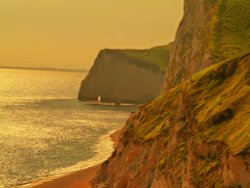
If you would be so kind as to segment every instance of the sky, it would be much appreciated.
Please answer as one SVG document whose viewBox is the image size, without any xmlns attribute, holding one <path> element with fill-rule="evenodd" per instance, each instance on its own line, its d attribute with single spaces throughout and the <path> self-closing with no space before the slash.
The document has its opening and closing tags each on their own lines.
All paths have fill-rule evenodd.
<svg viewBox="0 0 250 188">
<path fill-rule="evenodd" d="M 100 50 L 106 48 L 130 48 L 134 49 L 147 48 L 160 45 L 165 44 L 174 40 L 176 30 L 183 13 L 183 0 L 0 0 L 0 66 L 40 67 L 47 67 L 73 69 L 89 69 L 93 63 L 95 58 Z"/>
</svg>

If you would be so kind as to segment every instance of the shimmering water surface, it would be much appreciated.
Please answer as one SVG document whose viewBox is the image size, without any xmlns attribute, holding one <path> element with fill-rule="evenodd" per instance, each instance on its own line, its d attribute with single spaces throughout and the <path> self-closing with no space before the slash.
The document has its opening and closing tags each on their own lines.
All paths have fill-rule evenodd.
<svg viewBox="0 0 250 188">
<path fill-rule="evenodd" d="M 112 151 L 112 143 L 107 135 L 123 126 L 131 111 L 136 109 L 129 107 L 93 106 L 85 104 L 76 100 L 77 93 L 82 79 L 86 73 L 72 72 L 38 71 L 30 70 L 0 69 L 0 187 L 13 187 L 32 182 L 40 178 L 72 171 L 90 166 L 100 162 L 109 156 Z"/>
</svg>

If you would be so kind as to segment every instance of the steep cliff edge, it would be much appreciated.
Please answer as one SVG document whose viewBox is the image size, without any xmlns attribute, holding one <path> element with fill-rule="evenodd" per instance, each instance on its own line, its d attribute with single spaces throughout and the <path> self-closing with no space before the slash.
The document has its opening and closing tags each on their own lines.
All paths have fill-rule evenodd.
<svg viewBox="0 0 250 188">
<path fill-rule="evenodd" d="M 161 46 L 146 50 L 116 50 L 106 49 L 101 51 L 98 56 L 88 75 L 83 81 L 79 93 L 78 98 L 83 101 L 91 101 L 96 100 L 98 96 L 101 96 L 103 102 L 139 103 L 144 103 L 149 101 L 159 95 L 163 81 L 166 68 L 168 62 L 170 45 L 166 46 Z"/>
<path fill-rule="evenodd" d="M 121 130 L 120 140 L 114 152 L 110 158 L 102 164 L 101 170 L 96 178 L 92 183 L 93 187 L 100 188 L 104 187 L 111 188 L 163 188 L 186 187 L 190 188 L 195 187 L 199 188 L 224 187 L 236 187 L 249 188 L 250 184 L 250 81 L 250 53 L 243 56 L 214 65 L 192 76 L 192 78 L 178 85 L 165 93 L 150 103 L 140 108 L 138 112 L 132 114 L 125 127 Z"/>
<path fill-rule="evenodd" d="M 164 86 L 165 90 L 162 95 L 148 104 L 141 107 L 138 112 L 133 113 L 120 133 L 120 140 L 112 156 L 102 164 L 101 169 L 92 184 L 96 188 L 180 188 L 213 188 L 235 187 L 250 188 L 250 182 L 250 57 L 250 1 L 244 0 L 240 1 L 226 0 L 185 0 L 185 13 L 178 29 L 175 41 L 170 51 L 170 56 L 168 68 L 166 72 Z"/>
<path fill-rule="evenodd" d="M 173 45 L 173 49 L 170 55 L 169 66 L 165 76 L 165 82 L 163 88 L 168 89 L 185 80 L 190 78 L 192 74 L 197 72 L 204 68 L 208 67 L 212 64 L 220 62 L 224 60 L 236 57 L 250 51 L 250 0 L 242 0 L 238 1 L 230 0 L 185 0 L 184 12 L 184 16 L 180 24 L 177 32 L 175 41 Z"/>
</svg>

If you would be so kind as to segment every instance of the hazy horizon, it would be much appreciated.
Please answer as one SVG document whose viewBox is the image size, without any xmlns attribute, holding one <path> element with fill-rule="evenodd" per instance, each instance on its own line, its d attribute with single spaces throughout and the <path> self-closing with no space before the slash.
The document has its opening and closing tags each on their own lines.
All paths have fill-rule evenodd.
<svg viewBox="0 0 250 188">
<path fill-rule="evenodd" d="M 29 67 L 45 67 L 69 69 L 89 69 L 93 62 L 99 50 L 106 48 L 131 48 L 136 49 L 149 48 L 155 46 L 163 45 L 174 40 L 176 30 L 183 13 L 183 0 L 172 0 L 168 1 L 158 0 L 139 0 L 135 2 L 131 0 L 123 1 L 107 0 L 103 1 L 91 0 L 93 1 L 86 0 L 82 1 L 78 0 L 73 0 L 69 2 L 65 0 L 38 0 L 34 1 L 30 0 L 26 0 L 20 1 L 16 0 L 10 1 L 4 0 L 0 2 L 0 20 L 2 27 L 0 33 L 0 39 L 1 43 L 0 50 L 0 66 Z"/>
</svg>

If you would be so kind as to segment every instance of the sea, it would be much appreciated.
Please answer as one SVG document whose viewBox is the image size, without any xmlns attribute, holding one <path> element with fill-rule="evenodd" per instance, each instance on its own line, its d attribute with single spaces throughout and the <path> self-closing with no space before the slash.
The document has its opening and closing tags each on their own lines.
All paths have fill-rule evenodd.
<svg viewBox="0 0 250 188">
<path fill-rule="evenodd" d="M 110 156 L 113 150 L 113 144 L 109 136 L 113 132 L 121 128 L 125 123 L 131 112 L 136 110 L 136 107 L 118 106 L 106 106 L 92 105 L 76 100 L 82 79 L 87 75 L 83 72 L 32 70 L 8 69 L 0 69 L 0 188 L 20 187 L 20 186 L 34 182 L 43 178 L 67 173 L 92 166 L 101 162 Z"/>
</svg>

